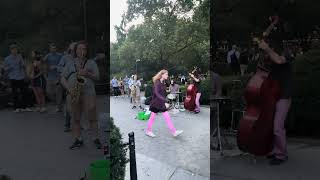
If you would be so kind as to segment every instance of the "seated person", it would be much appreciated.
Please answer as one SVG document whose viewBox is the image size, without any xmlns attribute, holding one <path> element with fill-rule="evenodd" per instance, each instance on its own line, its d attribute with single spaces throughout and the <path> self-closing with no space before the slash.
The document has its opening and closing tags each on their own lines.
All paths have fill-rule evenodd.
<svg viewBox="0 0 320 180">
<path fill-rule="evenodd" d="M 170 96 L 169 99 L 171 100 L 175 100 L 177 96 L 176 92 L 177 93 L 178 93 L 180 89 L 180 86 L 177 84 L 176 83 L 174 80 L 171 80 L 169 88 L 169 93 L 172 94 L 168 96 Z"/>
</svg>

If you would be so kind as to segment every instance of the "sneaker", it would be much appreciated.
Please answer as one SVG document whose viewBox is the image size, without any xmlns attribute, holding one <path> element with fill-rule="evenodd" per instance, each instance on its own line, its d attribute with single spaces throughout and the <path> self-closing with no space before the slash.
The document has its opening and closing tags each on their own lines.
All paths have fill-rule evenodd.
<svg viewBox="0 0 320 180">
<path fill-rule="evenodd" d="M 146 135 L 150 137 L 155 137 L 155 134 L 151 131 L 146 131 Z"/>
<path fill-rule="evenodd" d="M 132 109 L 135 109 L 136 107 L 137 106 L 133 106 Z"/>
<path fill-rule="evenodd" d="M 33 112 L 33 110 L 29 108 L 26 108 L 21 110 L 24 112 Z"/>
<path fill-rule="evenodd" d="M 99 139 L 98 138 L 93 141 L 97 149 L 101 149 L 102 147 L 102 145 Z"/>
<path fill-rule="evenodd" d="M 142 110 L 144 110 L 144 109 L 141 105 L 138 107 Z"/>
<path fill-rule="evenodd" d="M 13 111 L 16 113 L 22 112 L 22 109 L 18 108 Z"/>
<path fill-rule="evenodd" d="M 41 108 L 39 112 L 42 113 L 47 111 L 47 109 L 43 107 L 44 108 Z"/>
<path fill-rule="evenodd" d="M 36 113 L 37 112 L 40 112 L 41 108 L 39 107 L 35 108 Z"/>
<path fill-rule="evenodd" d="M 274 159 L 275 157 L 275 155 L 273 154 L 269 154 L 271 155 L 267 155 L 266 158 L 269 159 Z"/>
<path fill-rule="evenodd" d="M 69 148 L 72 150 L 80 148 L 82 145 L 83 147 L 83 141 L 78 139 L 77 137 L 75 140 L 75 141 Z"/>
<path fill-rule="evenodd" d="M 287 162 L 287 157 L 286 159 L 282 159 L 275 158 L 271 159 L 269 163 L 271 164 L 269 165 L 279 165 L 285 162 L 286 160 Z"/>
<path fill-rule="evenodd" d="M 69 127 L 65 127 L 64 132 L 71 132 L 71 128 Z"/>
<path fill-rule="evenodd" d="M 183 133 L 183 130 L 176 130 L 174 134 L 172 135 L 175 137 L 176 137 Z"/>
</svg>

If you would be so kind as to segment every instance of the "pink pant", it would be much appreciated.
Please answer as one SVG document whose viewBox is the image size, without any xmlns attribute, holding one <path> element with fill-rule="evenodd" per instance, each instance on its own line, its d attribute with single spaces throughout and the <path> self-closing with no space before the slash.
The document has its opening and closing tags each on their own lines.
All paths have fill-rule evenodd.
<svg viewBox="0 0 320 180">
<path fill-rule="evenodd" d="M 197 93 L 196 95 L 195 104 L 196 106 L 194 111 L 196 112 L 200 112 L 200 101 L 201 93 Z"/>
<path fill-rule="evenodd" d="M 172 124 L 171 119 L 169 114 L 167 111 L 162 113 L 166 121 L 167 125 L 170 130 L 170 131 L 173 135 L 176 131 L 176 128 L 175 130 L 173 123 Z M 147 131 L 150 131 L 148 132 L 152 131 L 152 126 L 154 122 L 156 114 L 157 113 L 151 112 L 151 115 L 149 120 L 148 123 Z"/>
<path fill-rule="evenodd" d="M 276 109 L 274 121 L 274 143 L 273 152 L 272 152 L 275 156 L 276 158 L 281 159 L 285 159 L 287 156 L 286 137 L 285 121 L 287 117 L 287 114 L 290 108 L 291 104 L 291 99 L 281 99 L 277 102 L 276 107 Z"/>
</svg>

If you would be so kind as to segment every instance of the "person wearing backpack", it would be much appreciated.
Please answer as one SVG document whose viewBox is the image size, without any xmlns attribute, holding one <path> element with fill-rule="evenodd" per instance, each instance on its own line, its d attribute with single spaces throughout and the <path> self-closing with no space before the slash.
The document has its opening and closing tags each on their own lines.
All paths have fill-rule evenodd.
<svg viewBox="0 0 320 180">
<path fill-rule="evenodd" d="M 246 72 L 248 65 L 249 54 L 249 50 L 246 48 L 244 48 L 241 53 L 240 60 L 240 66 L 241 72 L 241 76 L 244 76 Z"/>
<path fill-rule="evenodd" d="M 233 74 L 238 75 L 236 74 L 240 74 L 240 62 L 239 64 L 240 53 L 237 49 L 236 45 L 233 45 L 231 50 L 228 52 L 227 59 L 228 63 L 229 63 Z"/>
</svg>

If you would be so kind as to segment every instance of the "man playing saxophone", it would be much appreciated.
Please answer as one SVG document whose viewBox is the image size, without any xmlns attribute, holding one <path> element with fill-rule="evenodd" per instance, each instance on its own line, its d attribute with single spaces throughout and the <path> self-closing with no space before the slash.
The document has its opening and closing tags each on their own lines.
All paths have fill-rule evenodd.
<svg viewBox="0 0 320 180">
<path fill-rule="evenodd" d="M 96 113 L 96 102 L 95 81 L 99 79 L 99 71 L 97 65 L 94 60 L 88 59 L 87 50 L 87 44 L 82 41 L 75 44 L 74 55 L 74 62 L 68 63 L 64 69 L 61 80 L 62 85 L 67 89 L 68 93 L 67 100 L 69 105 L 68 109 L 71 114 L 73 122 L 72 127 L 73 134 L 75 138 L 74 142 L 70 148 L 70 149 L 74 149 L 79 148 L 83 145 L 83 141 L 81 135 L 81 131 L 80 120 L 82 115 L 86 114 L 89 121 L 90 129 L 91 133 L 93 136 L 93 142 L 97 149 L 101 149 L 101 143 L 99 139 L 98 127 Z"/>
</svg>

